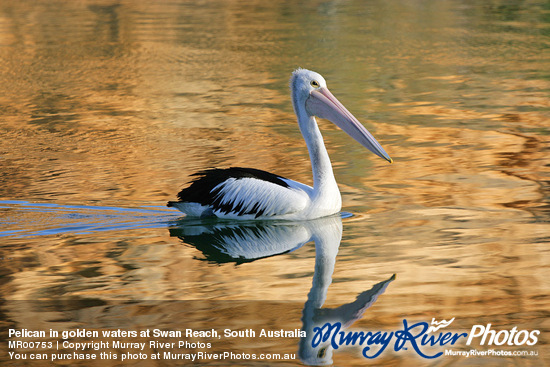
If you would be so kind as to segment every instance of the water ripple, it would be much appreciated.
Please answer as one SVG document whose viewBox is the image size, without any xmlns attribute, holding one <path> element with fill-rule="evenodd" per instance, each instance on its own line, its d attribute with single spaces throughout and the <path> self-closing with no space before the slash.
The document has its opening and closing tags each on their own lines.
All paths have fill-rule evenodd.
<svg viewBox="0 0 550 367">
<path fill-rule="evenodd" d="M 162 228 L 179 217 L 178 213 L 157 206 L 147 206 L 136 208 L 128 208 L 105 206 L 69 205 L 50 203 L 31 203 L 26 201 L 4 200 L 0 202 L 0 222 L 4 228 L 0 233 L 0 237 L 14 236 L 19 237 L 29 237 L 65 234 L 84 234 L 104 231 L 152 228 Z"/>
</svg>

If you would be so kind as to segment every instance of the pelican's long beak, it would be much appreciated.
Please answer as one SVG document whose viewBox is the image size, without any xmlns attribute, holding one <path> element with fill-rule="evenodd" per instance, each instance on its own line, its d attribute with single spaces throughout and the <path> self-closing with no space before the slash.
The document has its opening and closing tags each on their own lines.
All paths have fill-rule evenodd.
<svg viewBox="0 0 550 367">
<path fill-rule="evenodd" d="M 393 161 L 378 142 L 362 124 L 337 100 L 327 88 L 321 87 L 311 92 L 306 102 L 306 108 L 309 114 L 330 120 L 358 142 L 375 154 L 393 164 Z"/>
</svg>

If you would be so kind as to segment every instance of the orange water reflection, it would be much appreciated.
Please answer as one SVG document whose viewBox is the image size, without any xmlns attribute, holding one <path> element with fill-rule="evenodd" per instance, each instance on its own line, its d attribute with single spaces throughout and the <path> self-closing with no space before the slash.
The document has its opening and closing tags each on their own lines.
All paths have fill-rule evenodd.
<svg viewBox="0 0 550 367">
<path fill-rule="evenodd" d="M 319 121 L 343 196 L 344 208 L 355 216 L 344 221 L 344 232 L 326 305 L 338 305 L 396 272 L 398 278 L 358 327 L 394 328 L 404 316 L 424 320 L 457 317 L 457 327 L 467 328 L 477 322 L 542 330 L 538 359 L 481 359 L 486 365 L 536 364 L 548 361 L 548 200 L 548 129 L 550 125 L 546 51 L 548 44 L 548 7 L 541 2 L 479 4 L 459 1 L 418 3 L 391 1 L 310 2 L 302 4 L 283 2 L 117 2 L 107 0 L 53 3 L 20 1 L 0 4 L 0 81 L 5 90 L 0 97 L 0 199 L 80 205 L 109 205 L 127 208 L 165 204 L 196 169 L 215 166 L 247 166 L 265 169 L 305 183 L 311 183 L 309 159 L 291 107 L 286 79 L 298 65 L 323 73 L 333 93 L 369 128 L 396 162 L 392 166 L 373 156 L 327 121 Z M 93 324 L 148 326 L 192 319 L 198 328 L 264 322 L 275 327 L 300 327 L 300 312 L 311 285 L 315 250 L 307 245 L 287 255 L 235 266 L 206 264 L 197 250 L 170 236 L 167 227 L 77 234 L 70 232 L 28 237 L 1 236 L 2 328 L 28 324 L 44 328 Z M 59 218 L 7 205 L 0 209 L 0 220 L 5 231 L 56 228 Z M 347 366 L 365 363 L 353 353 L 341 353 L 334 360 Z M 390 355 L 379 362 L 387 365 L 418 363 L 402 355 Z M 165 301 L 148 307 L 117 303 L 108 313 L 109 302 Z M 191 313 L 182 315 L 179 300 L 185 302 Z M 284 350 L 295 348 L 296 343 L 285 341 Z M 221 308 L 217 321 L 208 313 Z M 28 300 L 45 301 L 41 308 Z"/>
</svg>

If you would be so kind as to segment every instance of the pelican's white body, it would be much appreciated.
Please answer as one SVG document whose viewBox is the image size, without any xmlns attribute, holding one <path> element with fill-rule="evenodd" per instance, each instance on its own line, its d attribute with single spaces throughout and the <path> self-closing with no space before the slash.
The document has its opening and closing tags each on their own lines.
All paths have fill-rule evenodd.
<svg viewBox="0 0 550 367">
<path fill-rule="evenodd" d="M 321 196 L 310 186 L 288 179 L 283 180 L 290 186 L 286 188 L 273 183 L 252 178 L 244 178 L 239 180 L 231 179 L 219 184 L 223 195 L 222 202 L 227 203 L 233 202 L 240 203 L 246 208 L 259 204 L 265 211 L 263 215 L 249 214 L 240 214 L 233 212 L 226 213 L 220 210 L 215 210 L 211 206 L 190 202 L 176 202 L 171 205 L 191 217 L 202 217 L 212 215 L 226 219 L 253 220 L 260 219 L 303 220 L 323 217 L 339 212 L 341 208 L 341 196 L 335 181 L 330 191 L 325 191 Z"/>
</svg>

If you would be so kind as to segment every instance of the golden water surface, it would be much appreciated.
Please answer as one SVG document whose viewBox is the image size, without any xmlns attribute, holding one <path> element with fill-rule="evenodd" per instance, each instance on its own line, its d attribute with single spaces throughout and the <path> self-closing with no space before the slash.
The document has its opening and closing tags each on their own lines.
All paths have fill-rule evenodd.
<svg viewBox="0 0 550 367">
<path fill-rule="evenodd" d="M 492 323 L 494 330 L 541 330 L 536 346 L 506 348 L 539 352 L 536 357 L 441 357 L 428 362 L 411 350 L 387 351 L 375 360 L 365 360 L 360 349 L 346 348 L 333 352 L 334 365 L 543 365 L 550 362 L 549 182 L 550 80 L 550 6 L 544 1 L 201 1 L 81 1 L 0 1 L 0 364 L 30 365 L 9 358 L 8 329 L 62 330 L 77 329 L 286 329 L 301 328 L 308 301 L 316 292 L 327 297 L 318 307 L 333 308 L 354 302 L 359 294 L 396 274 L 382 296 L 352 325 L 357 330 L 399 330 L 404 319 L 414 322 L 455 318 L 452 330 L 466 332 L 474 325 Z M 195 243 L 215 240 L 188 236 L 177 212 L 164 207 L 198 169 L 213 167 L 245 166 L 263 169 L 311 185 L 309 158 L 290 103 L 287 78 L 299 66 L 323 73 L 332 92 L 371 131 L 395 162 L 391 165 L 364 149 L 328 121 L 319 121 L 343 198 L 343 211 L 354 214 L 342 220 L 342 240 L 333 244 L 332 267 L 320 269 L 320 245 L 289 240 L 315 227 L 269 228 L 290 243 L 279 257 L 268 251 L 253 262 L 214 258 Z M 297 353 L 299 338 L 214 341 L 216 351 Z M 316 288 L 318 274 L 324 275 L 325 292 Z M 137 365 L 170 365 L 165 361 L 133 362 Z M 209 361 L 210 365 L 228 365 L 230 361 Z M 295 360 L 277 363 L 292 366 L 303 362 Z M 232 361 L 236 365 L 256 365 L 245 361 Z M 463 343 L 452 349 L 469 350 Z"/>
</svg>

